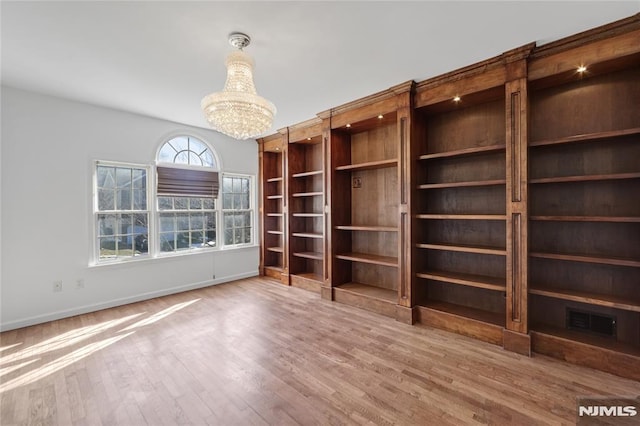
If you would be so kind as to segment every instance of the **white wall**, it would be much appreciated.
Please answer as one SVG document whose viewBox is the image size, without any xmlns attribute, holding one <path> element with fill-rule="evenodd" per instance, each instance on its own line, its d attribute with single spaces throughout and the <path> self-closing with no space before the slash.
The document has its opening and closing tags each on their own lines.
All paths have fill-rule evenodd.
<svg viewBox="0 0 640 426">
<path fill-rule="evenodd" d="M 153 297 L 258 274 L 259 251 L 257 246 L 247 248 L 144 260 L 115 265 L 90 266 L 92 247 L 92 172 L 94 159 L 152 164 L 158 147 L 170 135 L 181 133 L 192 135 L 208 142 L 214 147 L 225 171 L 257 175 L 258 165 L 257 144 L 253 141 L 236 141 L 215 132 L 142 116 L 42 95 L 2 86 L 1 197 L 1 278 L 0 329 L 6 330 Z M 63 280 L 63 292 L 53 292 L 53 283 L 57 280 Z M 85 288 L 76 289 L 77 279 L 84 279 Z"/>
</svg>

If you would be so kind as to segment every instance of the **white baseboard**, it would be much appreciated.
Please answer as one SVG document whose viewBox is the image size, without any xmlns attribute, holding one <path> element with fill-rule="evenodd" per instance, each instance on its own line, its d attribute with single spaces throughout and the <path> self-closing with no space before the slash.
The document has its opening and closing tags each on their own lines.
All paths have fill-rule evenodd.
<svg viewBox="0 0 640 426">
<path fill-rule="evenodd" d="M 86 305 L 69 309 L 16 320 L 0 324 L 0 331 L 7 331 L 79 315 L 133 303 L 173 294 L 179 293 L 246 278 L 258 276 L 258 270 L 255 271 L 224 277 L 217 279 L 204 281 L 161 290 L 157 291 L 144 293 L 94 304 Z"/>
</svg>

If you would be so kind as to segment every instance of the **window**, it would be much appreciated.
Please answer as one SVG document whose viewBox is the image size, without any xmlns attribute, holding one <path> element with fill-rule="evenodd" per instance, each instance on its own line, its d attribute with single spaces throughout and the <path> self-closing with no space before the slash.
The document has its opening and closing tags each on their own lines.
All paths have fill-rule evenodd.
<svg viewBox="0 0 640 426">
<path fill-rule="evenodd" d="M 164 253 L 217 247 L 217 222 L 216 199 L 218 195 L 218 174 L 214 155 L 205 143 L 192 137 L 180 136 L 167 141 L 159 150 L 157 173 L 158 179 L 157 192 L 160 252 Z M 171 167 L 160 166 L 165 164 Z"/>
<path fill-rule="evenodd" d="M 211 198 L 169 197 L 158 197 L 160 252 L 174 252 L 197 248 L 216 247 L 216 219 L 215 200 Z"/>
<path fill-rule="evenodd" d="M 149 215 L 147 199 L 147 169 L 143 167 L 98 163 L 96 167 L 96 195 L 94 211 L 96 223 L 97 234 L 98 256 L 99 260 L 130 258 L 148 254 L 148 233 Z"/>
<path fill-rule="evenodd" d="M 236 245 L 249 244 L 252 242 L 252 220 L 251 197 L 251 178 L 247 176 L 238 176 L 226 175 L 223 177 L 222 194 L 223 200 L 222 204 L 224 228 L 224 246 Z"/>
<path fill-rule="evenodd" d="M 95 163 L 94 206 L 96 261 L 102 263 L 153 257 L 164 255 L 192 253 L 224 247 L 237 247 L 253 243 L 253 176 L 226 174 L 222 177 L 222 191 L 219 195 L 219 163 L 214 151 L 204 141 L 188 136 L 179 136 L 169 140 L 160 147 L 156 159 L 155 173 L 150 173 L 154 166 L 99 161 Z"/>
</svg>

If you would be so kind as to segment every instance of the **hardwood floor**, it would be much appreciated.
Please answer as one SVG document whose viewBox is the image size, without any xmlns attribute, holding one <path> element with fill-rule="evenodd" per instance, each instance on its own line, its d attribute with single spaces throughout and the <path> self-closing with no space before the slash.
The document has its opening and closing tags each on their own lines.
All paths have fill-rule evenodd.
<svg viewBox="0 0 640 426">
<path fill-rule="evenodd" d="M 334 302 L 324 301 L 315 293 L 284 286 L 268 279 L 253 278 L 2 333 L 0 337 L 0 423 L 4 426 L 34 424 L 63 425 L 281 425 L 374 424 L 378 425 L 545 424 L 576 424 L 576 396 L 640 395 L 640 383 L 537 355 L 530 359 L 476 340 L 430 328 L 406 325 L 388 318 Z"/>
</svg>

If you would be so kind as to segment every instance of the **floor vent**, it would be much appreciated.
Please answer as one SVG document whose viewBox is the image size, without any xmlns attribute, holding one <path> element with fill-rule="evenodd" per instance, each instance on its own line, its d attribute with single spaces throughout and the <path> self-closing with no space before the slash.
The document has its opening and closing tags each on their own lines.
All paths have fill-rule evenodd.
<svg viewBox="0 0 640 426">
<path fill-rule="evenodd" d="M 581 311 L 567 308 L 567 315 L 566 320 L 568 329 L 574 330 L 585 331 L 611 337 L 616 337 L 616 317 L 599 314 L 591 312 Z"/>
</svg>

